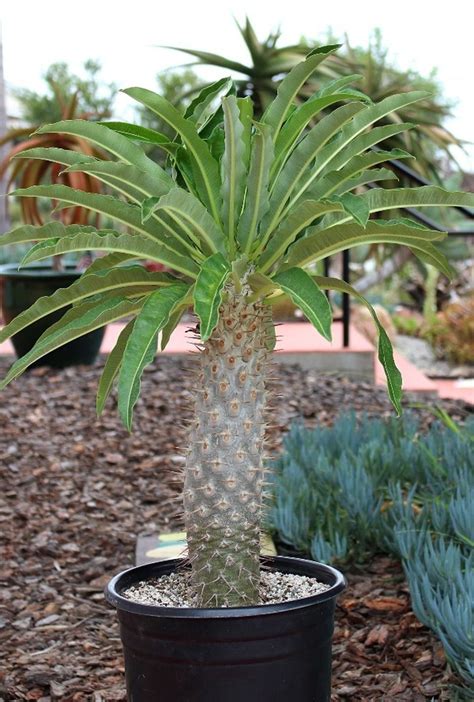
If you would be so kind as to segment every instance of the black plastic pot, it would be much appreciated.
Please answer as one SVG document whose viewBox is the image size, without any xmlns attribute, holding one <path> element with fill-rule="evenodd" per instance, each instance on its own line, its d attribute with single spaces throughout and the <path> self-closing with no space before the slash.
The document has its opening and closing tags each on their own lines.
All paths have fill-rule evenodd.
<svg viewBox="0 0 474 702">
<path fill-rule="evenodd" d="M 138 604 L 123 597 L 121 592 L 140 581 L 170 573 L 185 563 L 181 559 L 158 562 L 130 569 L 113 578 L 106 589 L 106 598 L 118 611 L 124 655 L 128 698 L 129 702 L 324 702 L 330 701 L 331 675 L 331 646 L 336 598 L 345 586 L 344 576 L 333 568 L 307 560 L 283 557 L 263 558 L 263 565 L 272 570 L 311 576 L 331 586 L 328 591 L 311 597 L 275 605 L 220 609 L 169 608 Z"/>
<path fill-rule="evenodd" d="M 68 267 L 62 271 L 56 271 L 47 266 L 36 265 L 18 270 L 18 264 L 7 264 L 0 267 L 0 281 L 3 318 L 6 324 L 21 312 L 28 308 L 40 297 L 52 294 L 55 290 L 70 286 L 81 274 L 73 267 Z M 46 365 L 59 368 L 72 365 L 83 364 L 89 365 L 94 363 L 98 355 L 104 334 L 104 328 L 94 331 L 61 347 L 45 356 L 32 365 Z M 62 317 L 66 310 L 64 308 L 47 316 L 16 334 L 11 339 L 17 356 L 21 357 L 31 349 L 45 330 Z"/>
</svg>

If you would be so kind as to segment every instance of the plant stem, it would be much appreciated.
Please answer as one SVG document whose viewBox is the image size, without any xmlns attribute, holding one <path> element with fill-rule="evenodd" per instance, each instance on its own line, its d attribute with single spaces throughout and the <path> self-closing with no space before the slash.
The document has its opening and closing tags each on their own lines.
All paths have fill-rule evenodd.
<svg viewBox="0 0 474 702">
<path fill-rule="evenodd" d="M 192 571 L 192 584 L 200 607 L 242 606 L 258 603 L 260 536 L 262 510 L 264 415 L 266 398 L 265 379 L 268 352 L 265 345 L 268 309 L 258 302 L 248 305 L 245 287 L 238 296 L 233 287 L 227 290 L 227 298 L 222 304 L 219 322 L 211 337 L 205 344 L 201 354 L 194 422 L 190 434 L 190 446 L 186 464 L 184 495 L 185 520 Z"/>
</svg>

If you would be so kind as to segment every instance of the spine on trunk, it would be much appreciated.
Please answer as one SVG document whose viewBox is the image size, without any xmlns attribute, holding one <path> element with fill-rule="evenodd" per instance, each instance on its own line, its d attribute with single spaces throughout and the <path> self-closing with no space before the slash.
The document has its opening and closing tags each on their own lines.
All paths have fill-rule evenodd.
<svg viewBox="0 0 474 702">
<path fill-rule="evenodd" d="M 218 325 L 203 348 L 196 392 L 195 419 L 189 435 L 189 450 L 186 463 L 184 494 L 185 524 L 187 530 L 189 554 L 192 566 L 192 583 L 200 607 L 215 607 L 249 605 L 258 603 L 260 535 L 262 510 L 264 417 L 266 399 L 265 374 L 268 353 L 265 344 L 269 310 L 260 303 L 248 304 L 244 296 L 238 296 L 231 290 L 227 290 L 221 307 Z"/>
</svg>

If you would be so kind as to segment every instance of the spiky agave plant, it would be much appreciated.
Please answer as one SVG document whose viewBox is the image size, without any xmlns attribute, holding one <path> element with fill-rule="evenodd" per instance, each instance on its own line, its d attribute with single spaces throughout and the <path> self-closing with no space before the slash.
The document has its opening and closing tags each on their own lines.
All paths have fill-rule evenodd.
<svg viewBox="0 0 474 702">
<path fill-rule="evenodd" d="M 192 585 L 201 606 L 236 606 L 258 602 L 259 544 L 262 510 L 265 386 L 268 358 L 274 342 L 270 302 L 284 294 L 297 304 L 324 338 L 331 336 L 331 311 L 324 290 L 331 289 L 356 295 L 370 310 L 379 333 L 378 352 L 387 376 L 388 392 L 398 413 L 401 409 L 401 377 L 395 365 L 390 342 L 370 304 L 343 280 L 313 275 L 313 264 L 345 248 L 373 242 L 389 242 L 406 246 L 449 276 L 451 269 L 433 243 L 443 236 L 407 220 L 370 220 L 370 215 L 390 208 L 474 204 L 474 196 L 431 187 L 369 191 L 354 195 L 364 183 L 394 176 L 384 168 L 371 168 L 395 154 L 368 150 L 393 131 L 407 129 L 410 125 L 371 126 L 395 109 L 424 98 L 421 92 L 392 96 L 375 105 L 341 91 L 317 93 L 303 105 L 295 106 L 294 99 L 303 84 L 334 47 L 315 50 L 289 73 L 259 123 L 252 119 L 252 100 L 229 94 L 214 108 L 215 88 L 202 91 L 183 118 L 171 104 L 151 91 L 134 87 L 124 92 L 154 112 L 177 132 L 173 143 L 138 127 L 116 124 L 109 127 L 84 121 L 65 121 L 41 128 L 40 133 L 75 134 L 110 153 L 114 161 L 76 157 L 67 170 L 96 176 L 110 188 L 112 195 L 87 193 L 61 185 L 32 187 L 15 192 L 17 196 L 54 198 L 61 207 L 81 206 L 113 218 L 127 233 L 53 222 L 40 227 L 21 227 L 3 236 L 3 244 L 38 241 L 24 258 L 24 264 L 69 251 L 95 250 L 104 252 L 71 287 L 39 300 L 0 332 L 0 342 L 53 310 L 73 306 L 40 338 L 34 348 L 12 366 L 2 384 L 6 385 L 44 354 L 104 324 L 131 317 L 108 358 L 98 387 L 97 408 L 100 413 L 117 377 L 119 412 L 129 429 L 144 367 L 154 358 L 158 338 L 163 349 L 184 311 L 192 304 L 198 319 L 202 350 L 194 420 L 189 430 L 184 493 L 185 518 L 192 569 Z M 136 139 L 161 142 L 173 162 L 170 174 L 148 158 Z M 147 272 L 137 261 L 147 258 L 168 266 L 172 273 Z M 341 103 L 313 126 L 308 126 L 321 109 Z"/>
</svg>

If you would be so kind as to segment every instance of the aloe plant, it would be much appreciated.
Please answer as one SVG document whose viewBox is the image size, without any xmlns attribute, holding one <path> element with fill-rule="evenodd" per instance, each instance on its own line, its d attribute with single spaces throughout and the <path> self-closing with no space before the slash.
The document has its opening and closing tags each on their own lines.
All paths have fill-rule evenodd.
<svg viewBox="0 0 474 702">
<path fill-rule="evenodd" d="M 58 222 L 18 228 L 2 237 L 3 244 L 36 241 L 22 263 L 37 261 L 65 252 L 91 250 L 104 252 L 74 284 L 38 301 L 0 332 L 0 342 L 52 311 L 71 306 L 59 322 L 50 327 L 30 352 L 13 364 L 1 385 L 5 386 L 46 353 L 104 324 L 130 317 L 106 363 L 98 388 L 97 405 L 99 413 L 117 380 L 119 412 L 130 430 L 143 369 L 154 358 L 158 341 L 163 350 L 186 308 L 192 306 L 199 320 L 196 331 L 201 349 L 194 421 L 189 429 L 184 491 L 184 505 L 193 587 L 200 606 L 239 606 L 258 602 L 259 546 L 265 477 L 263 462 L 268 359 L 275 342 L 271 303 L 285 295 L 298 305 L 324 338 L 331 339 L 331 310 L 324 291 L 331 289 L 355 294 L 369 309 L 379 332 L 378 353 L 385 370 L 389 395 L 398 414 L 401 410 L 401 376 L 395 365 L 390 341 L 370 304 L 346 282 L 313 274 L 315 264 L 327 256 L 361 243 L 388 242 L 406 246 L 450 276 L 451 268 L 434 244 L 444 236 L 407 220 L 372 220 L 369 215 L 398 207 L 474 205 L 474 196 L 430 187 L 352 192 L 365 182 L 394 176 L 383 168 L 371 168 L 396 154 L 367 151 L 390 132 L 408 129 L 409 125 L 372 126 L 389 113 L 426 97 L 424 92 L 405 93 L 373 104 L 342 89 L 317 93 L 298 107 L 294 101 L 301 87 L 335 47 L 315 50 L 285 76 L 275 98 L 258 122 L 253 119 L 251 99 L 236 97 L 226 80 L 203 90 L 182 116 L 167 100 L 148 90 L 133 87 L 123 91 L 172 127 L 177 136 L 173 142 L 150 129 L 117 123 L 107 126 L 79 120 L 65 121 L 40 128 L 39 133 L 75 135 L 108 152 L 110 161 L 89 158 L 69 164 L 67 170 L 92 175 L 107 185 L 114 195 L 87 193 L 62 185 L 45 185 L 16 190 L 17 197 L 51 197 L 62 207 L 81 206 L 114 219 L 118 228 L 104 230 Z M 137 140 L 160 145 L 169 156 L 169 172 L 146 156 Z M 149 272 L 136 262 L 146 258 L 169 267 L 171 273 Z M 341 103 L 311 127 L 321 109 Z M 214 100 L 219 89 L 225 93 L 217 107 Z"/>
</svg>

